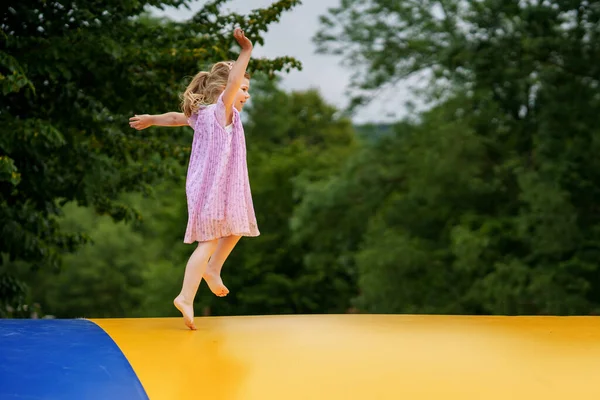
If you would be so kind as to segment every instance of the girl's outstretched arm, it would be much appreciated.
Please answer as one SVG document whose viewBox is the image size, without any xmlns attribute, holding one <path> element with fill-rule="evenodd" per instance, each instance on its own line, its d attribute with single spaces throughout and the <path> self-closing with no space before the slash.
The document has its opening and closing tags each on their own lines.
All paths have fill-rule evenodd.
<svg viewBox="0 0 600 400">
<path fill-rule="evenodd" d="M 233 106 L 236 96 L 243 82 L 244 77 L 250 58 L 253 47 L 251 42 L 240 28 L 236 28 L 234 31 L 234 36 L 241 48 L 241 51 L 229 74 L 228 81 L 223 96 L 223 100 L 226 110 L 226 116 L 227 124 L 232 123 Z"/>
<path fill-rule="evenodd" d="M 163 113 L 165 114 L 153 115 L 146 114 L 140 115 L 136 115 L 129 120 L 129 125 L 133 128 L 140 130 L 145 129 L 151 126 L 183 126 L 188 125 L 188 121 L 183 113 L 173 112 Z"/>
</svg>

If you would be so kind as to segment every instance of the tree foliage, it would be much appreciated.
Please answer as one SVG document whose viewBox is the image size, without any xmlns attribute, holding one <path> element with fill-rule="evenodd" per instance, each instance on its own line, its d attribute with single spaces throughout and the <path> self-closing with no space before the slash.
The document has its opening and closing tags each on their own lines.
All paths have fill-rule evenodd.
<svg viewBox="0 0 600 400">
<path fill-rule="evenodd" d="M 150 135 L 129 129 L 127 119 L 136 112 L 162 112 L 178 108 L 178 94 L 184 87 L 187 78 L 214 61 L 234 58 L 236 53 L 231 34 L 235 25 L 242 25 L 249 38 L 259 44 L 268 26 L 297 4 L 299 0 L 281 0 L 264 9 L 257 9 L 246 16 L 222 12 L 225 0 L 212 0 L 185 22 L 162 21 L 149 17 L 144 11 L 147 7 L 186 6 L 186 0 L 112 0 L 100 2 L 23 0 L 10 2 L 2 6 L 0 48 L 0 79 L 3 95 L 0 101 L 0 122 L 3 130 L 0 136 L 0 250 L 10 261 L 21 260 L 37 267 L 58 266 L 61 255 L 72 251 L 88 239 L 78 232 L 64 233 L 57 221 L 62 205 L 73 202 L 119 221 L 137 221 L 140 213 L 118 199 L 123 192 L 151 192 L 154 184 L 179 172 L 178 165 L 185 164 L 189 150 L 188 136 L 179 131 L 155 130 Z M 274 59 L 253 59 L 249 69 L 270 73 L 300 67 L 299 61 L 289 57 Z M 20 290 L 18 285 L 10 285 L 14 293 L 5 293 L 4 302 Z"/>
<path fill-rule="evenodd" d="M 322 51 L 338 53 L 359 70 L 355 82 L 359 90 L 356 105 L 384 85 L 391 85 L 415 72 L 428 72 L 432 80 L 430 93 L 438 103 L 408 132 L 401 132 L 391 139 L 398 149 L 384 173 L 391 173 L 399 183 L 386 193 L 376 179 L 368 185 L 379 194 L 367 218 L 369 228 L 359 241 L 352 232 L 339 239 L 352 249 L 359 273 L 360 295 L 357 303 L 367 311 L 526 314 L 577 314 L 598 313 L 600 303 L 600 283 L 597 278 L 598 264 L 600 213 L 593 200 L 600 194 L 600 170 L 596 155 L 599 149 L 596 111 L 600 103 L 599 1 L 419 1 L 347 1 L 343 2 L 322 19 L 322 29 L 316 37 Z M 356 175 L 348 174 L 310 201 L 325 221 L 338 215 L 326 200 L 353 195 L 351 189 L 339 192 L 340 188 L 363 188 Z M 369 159 L 381 159 L 388 150 L 371 150 Z M 361 211 L 362 204 L 349 204 L 349 214 Z M 311 223 L 307 212 L 302 224 Z M 313 227 L 314 231 L 327 227 L 323 224 Z"/>
<path fill-rule="evenodd" d="M 253 98 L 245 118 L 250 177 L 261 237 L 242 239 L 223 268 L 223 277 L 231 292 L 225 299 L 216 298 L 203 286 L 196 306 L 199 315 L 345 312 L 351 305 L 364 312 L 494 314 L 590 314 L 599 312 L 600 209 L 594 200 L 600 195 L 599 134 L 596 111 L 600 105 L 600 1 L 345 0 L 322 17 L 322 28 L 315 38 L 321 51 L 340 54 L 353 71 L 354 108 L 415 73 L 431 79 L 426 91 L 430 109 L 391 126 L 366 125 L 356 129 L 315 91 L 285 93 L 272 81 L 252 78 Z M 144 6 L 186 4 L 185 2 L 109 2 L 100 9 L 87 3 L 22 2 L 3 13 L 0 70 L 4 96 L 0 114 L 6 134 L 0 136 L 0 247 L 8 274 L 0 274 L 0 296 L 11 305 L 9 316 L 28 316 L 36 298 L 47 311 L 62 316 L 175 316 L 170 300 L 179 289 L 184 266 L 192 249 L 181 242 L 186 219 L 183 174 L 192 132 L 187 128 L 153 128 L 139 133 L 126 127 L 127 117 L 136 112 L 158 113 L 175 108 L 184 79 L 212 60 L 234 57 L 230 30 L 239 23 L 258 44 L 267 26 L 299 1 L 281 1 L 247 16 L 220 13 L 224 1 L 211 1 L 187 22 L 158 21 L 142 13 Z M 65 258 L 64 272 L 55 276 L 50 268 L 25 273 L 23 265 L 57 265 L 60 254 L 74 250 L 88 235 L 95 243 Z M 268 74 L 300 66 L 295 59 L 254 60 L 251 68 Z M 83 283 L 100 279 L 105 281 L 84 298 Z M 24 296 L 24 281 L 34 285 L 33 297 Z"/>
</svg>

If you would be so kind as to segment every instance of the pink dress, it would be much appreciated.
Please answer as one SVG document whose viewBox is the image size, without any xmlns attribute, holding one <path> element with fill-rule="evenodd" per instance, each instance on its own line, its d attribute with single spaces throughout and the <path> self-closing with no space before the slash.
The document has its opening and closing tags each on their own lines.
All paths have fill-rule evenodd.
<svg viewBox="0 0 600 400">
<path fill-rule="evenodd" d="M 233 235 L 246 236 L 259 236 L 259 232 L 253 206 L 246 160 L 246 146 L 244 132 L 239 113 L 233 106 L 233 120 L 231 125 L 225 128 L 226 120 L 223 93 L 219 96 L 217 103 L 202 108 L 187 120 L 194 131 L 194 135 L 186 182 L 186 192 L 188 211 L 188 222 L 183 243 L 200 242 Z"/>
</svg>

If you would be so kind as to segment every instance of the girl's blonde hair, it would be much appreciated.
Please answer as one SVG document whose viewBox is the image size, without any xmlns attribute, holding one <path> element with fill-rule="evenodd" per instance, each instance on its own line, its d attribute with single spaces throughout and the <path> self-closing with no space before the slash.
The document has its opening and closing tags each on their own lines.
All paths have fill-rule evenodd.
<svg viewBox="0 0 600 400">
<path fill-rule="evenodd" d="M 184 114 L 188 118 L 202 106 L 210 105 L 215 103 L 221 93 L 225 89 L 228 80 L 229 74 L 233 66 L 234 61 L 223 61 L 215 63 L 211 68 L 210 72 L 202 71 L 196 74 L 188 85 L 181 97 L 182 98 L 181 107 Z M 245 78 L 250 79 L 250 75 L 246 72 L 244 75 Z"/>
</svg>

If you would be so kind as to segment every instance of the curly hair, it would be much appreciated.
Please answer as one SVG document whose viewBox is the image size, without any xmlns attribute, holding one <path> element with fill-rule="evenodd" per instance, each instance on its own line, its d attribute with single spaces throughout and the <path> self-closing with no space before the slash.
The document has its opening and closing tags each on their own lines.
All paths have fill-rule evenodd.
<svg viewBox="0 0 600 400">
<path fill-rule="evenodd" d="M 199 72 L 194 76 L 181 96 L 181 108 L 183 112 L 188 118 L 202 106 L 210 105 L 215 103 L 221 93 L 225 89 L 228 80 L 229 74 L 233 66 L 234 61 L 223 61 L 213 64 L 209 72 L 203 71 Z M 246 72 L 244 75 L 246 79 L 250 79 L 250 75 Z"/>
</svg>

